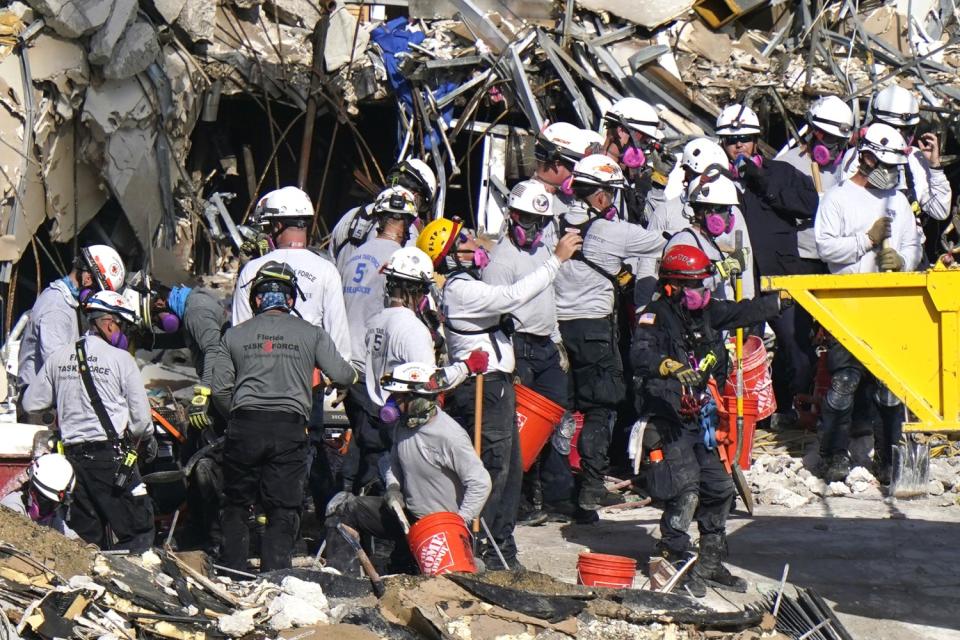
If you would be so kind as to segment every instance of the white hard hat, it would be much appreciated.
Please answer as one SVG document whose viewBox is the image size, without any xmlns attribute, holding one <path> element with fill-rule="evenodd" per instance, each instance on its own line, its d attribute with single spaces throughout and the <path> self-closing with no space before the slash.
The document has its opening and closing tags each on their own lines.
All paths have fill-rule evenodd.
<svg viewBox="0 0 960 640">
<path fill-rule="evenodd" d="M 436 371 L 436 367 L 431 364 L 418 362 L 410 362 L 396 366 L 392 371 L 385 373 L 381 380 L 382 389 L 389 392 L 405 392 L 435 394 L 439 392 L 439 388 L 431 389 L 425 389 Z"/>
<path fill-rule="evenodd" d="M 655 107 L 640 99 L 628 96 L 617 101 L 604 113 L 604 121 L 608 124 L 619 125 L 629 129 L 639 131 L 657 140 L 663 139 L 664 135 L 660 128 L 660 119 Z"/>
<path fill-rule="evenodd" d="M 919 103 L 913 94 L 908 90 L 898 85 L 890 85 L 877 93 L 874 99 L 872 109 L 872 117 L 874 121 L 888 124 L 894 126 L 912 126 L 918 124 L 920 120 L 919 113 Z"/>
<path fill-rule="evenodd" d="M 586 157 L 575 164 L 572 174 L 573 185 L 590 185 L 610 189 L 622 189 L 625 183 L 622 171 L 617 162 L 605 155 L 595 154 Z"/>
<path fill-rule="evenodd" d="M 93 294 L 86 302 L 84 306 L 84 312 L 93 318 L 106 314 L 113 315 L 130 324 L 137 324 L 139 320 L 138 306 L 120 294 L 113 291 L 101 291 Z"/>
<path fill-rule="evenodd" d="M 403 247 L 394 252 L 382 269 L 382 273 L 387 277 L 427 283 L 432 281 L 434 273 L 432 261 L 426 253 L 416 247 Z"/>
<path fill-rule="evenodd" d="M 739 203 L 737 189 L 733 181 L 721 174 L 709 179 L 693 179 L 687 189 L 687 198 L 689 203 L 722 205 L 733 206 Z"/>
<path fill-rule="evenodd" d="M 124 265 L 119 255 L 113 248 L 106 245 L 92 245 L 81 249 L 81 258 L 84 268 L 92 273 L 95 281 L 101 290 L 117 291 L 123 286 L 126 274 Z"/>
<path fill-rule="evenodd" d="M 538 146 L 550 146 L 554 148 L 547 151 L 554 151 L 560 157 L 574 164 L 584 157 L 593 140 L 588 137 L 584 130 L 565 122 L 555 122 L 543 129 L 539 137 Z"/>
<path fill-rule="evenodd" d="M 262 221 L 289 219 L 295 219 L 312 218 L 314 214 L 313 204 L 307 194 L 299 188 L 292 186 L 287 186 L 268 193 L 258 201 L 255 212 Z"/>
<path fill-rule="evenodd" d="M 399 214 L 415 218 L 418 213 L 417 205 L 414 194 L 406 188 L 401 186 L 393 186 L 385 189 L 379 193 L 374 202 L 373 211 L 374 215 L 384 213 Z"/>
<path fill-rule="evenodd" d="M 127 286 L 123 291 L 122 295 L 127 307 L 137 310 L 137 317 L 143 327 L 149 327 L 151 323 L 152 310 L 151 307 L 151 297 L 149 293 L 143 293 L 132 286 Z"/>
<path fill-rule="evenodd" d="M 684 146 L 681 159 L 681 166 L 689 169 L 696 174 L 703 174 L 709 166 L 718 165 L 725 169 L 729 164 L 729 160 L 722 147 L 711 139 L 704 137 L 692 139 Z"/>
<path fill-rule="evenodd" d="M 419 158 L 407 158 L 396 165 L 391 172 L 395 186 L 399 181 L 406 182 L 403 186 L 418 191 L 427 200 L 431 202 L 436 197 L 437 181 L 435 174 L 428 164 Z M 406 176 L 409 180 L 402 180 Z"/>
<path fill-rule="evenodd" d="M 877 122 L 870 125 L 861 139 L 859 145 L 860 152 L 869 151 L 874 154 L 881 163 L 889 165 L 902 165 L 907 163 L 906 142 L 898 130 L 889 125 Z"/>
<path fill-rule="evenodd" d="M 514 186 L 509 195 L 508 208 L 526 213 L 548 217 L 553 215 L 552 208 L 552 198 L 544 184 L 536 180 L 525 180 Z"/>
<path fill-rule="evenodd" d="M 598 153 L 602 150 L 605 140 L 604 136 L 598 132 L 588 129 L 581 129 L 582 138 L 586 143 L 584 152 L 584 156 Z"/>
<path fill-rule="evenodd" d="M 717 118 L 716 125 L 716 135 L 721 136 L 752 135 L 760 133 L 759 119 L 756 113 L 746 105 L 732 104 L 725 107 Z"/>
<path fill-rule="evenodd" d="M 853 134 L 854 120 L 854 115 L 851 109 L 843 100 L 836 96 L 830 95 L 817 99 L 811 103 L 807 116 L 808 123 L 813 126 L 831 135 L 842 138 L 848 138 Z"/>
<path fill-rule="evenodd" d="M 40 493 L 49 499 L 58 502 L 63 502 L 74 488 L 76 480 L 74 469 L 65 456 L 57 453 L 48 453 L 37 458 L 32 462 L 29 473 L 34 488 Z"/>
</svg>

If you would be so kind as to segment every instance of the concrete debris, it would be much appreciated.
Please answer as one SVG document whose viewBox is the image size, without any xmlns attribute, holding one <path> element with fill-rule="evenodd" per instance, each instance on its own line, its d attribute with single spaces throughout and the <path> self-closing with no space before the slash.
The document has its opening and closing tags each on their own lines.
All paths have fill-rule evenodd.
<svg viewBox="0 0 960 640">
<path fill-rule="evenodd" d="M 237 611 L 229 615 L 219 618 L 217 622 L 218 629 L 224 634 L 230 637 L 242 637 L 251 632 L 256 628 L 255 616 L 257 615 L 256 609 L 246 609 Z"/>
<path fill-rule="evenodd" d="M 27 0 L 33 9 L 44 17 L 47 25 L 54 29 L 58 34 L 68 38 L 76 38 L 88 34 L 103 25 L 109 17 L 114 4 L 113 0 Z"/>
<path fill-rule="evenodd" d="M 929 480 L 927 487 L 927 491 L 929 495 L 936 496 L 942 496 L 945 492 L 945 488 L 943 483 L 938 480 Z"/>
<path fill-rule="evenodd" d="M 212 42 L 216 25 L 217 4 L 208 0 L 186 0 L 178 16 L 176 23 L 187 35 L 193 42 Z"/>
<path fill-rule="evenodd" d="M 836 481 L 828 484 L 826 491 L 826 496 L 831 497 L 840 497 L 850 495 L 852 492 L 850 488 L 844 482 Z"/>
<path fill-rule="evenodd" d="M 150 23 L 139 19 L 131 25 L 123 34 L 122 38 L 117 44 L 108 62 L 104 65 L 103 70 L 104 77 L 110 80 L 120 80 L 133 77 L 142 72 L 157 58 L 160 48 L 155 29 Z"/>
<path fill-rule="evenodd" d="M 169 24 L 173 24 L 177 19 L 184 7 L 186 0 L 146 0 L 147 3 L 152 5 L 158 14 Z"/>
<path fill-rule="evenodd" d="M 113 8 L 107 21 L 90 39 L 89 52 L 88 56 L 90 63 L 102 65 L 110 61 L 116 46 L 121 37 L 133 21 L 137 10 L 137 0 L 115 0 Z"/>
</svg>

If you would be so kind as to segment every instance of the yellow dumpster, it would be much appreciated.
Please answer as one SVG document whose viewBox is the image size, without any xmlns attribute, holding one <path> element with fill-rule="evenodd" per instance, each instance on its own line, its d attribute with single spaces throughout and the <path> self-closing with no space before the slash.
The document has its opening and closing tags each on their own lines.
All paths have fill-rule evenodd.
<svg viewBox="0 0 960 640">
<path fill-rule="evenodd" d="M 935 269 L 925 272 L 765 277 L 761 280 L 764 290 L 785 290 L 870 371 L 904 402 L 916 417 L 916 421 L 904 423 L 904 431 L 943 432 L 960 430 L 960 270 Z"/>
</svg>

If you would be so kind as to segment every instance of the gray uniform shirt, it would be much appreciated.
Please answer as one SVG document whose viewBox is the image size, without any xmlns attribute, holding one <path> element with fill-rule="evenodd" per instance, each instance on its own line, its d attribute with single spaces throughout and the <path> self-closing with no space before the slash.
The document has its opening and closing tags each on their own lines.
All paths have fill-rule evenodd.
<svg viewBox="0 0 960 640">
<path fill-rule="evenodd" d="M 341 251 L 337 265 L 343 284 L 343 294 L 347 319 L 350 328 L 352 361 L 363 371 L 366 353 L 364 328 L 369 319 L 384 309 L 384 297 L 385 277 L 381 272 L 382 267 L 394 252 L 401 248 L 400 244 L 390 239 L 374 237 L 359 247 L 350 246 Z"/>
<path fill-rule="evenodd" d="M 401 486 L 407 507 L 418 519 L 437 512 L 455 512 L 468 523 L 478 517 L 491 491 L 491 479 L 474 449 L 465 430 L 440 408 L 436 416 L 425 424 L 415 428 L 398 425 L 394 431 L 394 442 L 384 475 L 387 486 L 397 483 Z"/>
<path fill-rule="evenodd" d="M 539 268 L 553 255 L 552 251 L 542 244 L 532 251 L 520 248 L 510 239 L 508 231 L 491 251 L 491 263 L 482 271 L 481 280 L 489 285 L 510 285 Z M 560 340 L 557 324 L 555 295 L 553 287 L 547 286 L 530 300 L 516 309 L 512 313 L 516 320 L 516 331 L 541 336 L 550 336 L 556 341 Z"/>
<path fill-rule="evenodd" d="M 52 406 L 56 407 L 60 432 L 64 443 L 69 445 L 87 442 L 106 441 L 108 437 L 95 412 L 78 370 L 75 343 L 71 342 L 52 354 L 28 389 L 23 400 L 24 409 L 30 412 L 41 411 Z M 133 357 L 127 352 L 112 346 L 96 335 L 89 334 L 83 337 L 91 376 L 115 431 L 121 438 L 128 429 L 134 441 L 138 441 L 152 430 L 150 407 L 139 370 Z"/>
<path fill-rule="evenodd" d="M 327 332 L 291 314 L 268 311 L 226 331 L 215 359 L 212 390 L 218 408 L 224 416 L 235 410 L 277 411 L 297 414 L 309 419 L 312 403 L 312 379 L 314 367 L 318 368 L 338 386 L 345 387 L 357 380 L 356 371 L 341 357 Z"/>
<path fill-rule="evenodd" d="M 36 299 L 21 340 L 18 363 L 18 375 L 21 386 L 30 385 L 43 366 L 45 361 L 57 350 L 67 344 L 73 344 L 80 336 L 77 308 L 78 302 L 66 283 L 60 279 L 51 283 Z"/>
<path fill-rule="evenodd" d="M 333 262 L 337 262 L 342 252 L 355 247 L 349 240 L 351 223 L 361 209 L 366 210 L 368 215 L 372 214 L 373 203 L 359 207 L 355 207 L 344 213 L 331 232 L 330 240 L 327 246 L 327 252 Z M 409 237 L 405 246 L 415 246 L 419 233 L 419 229 L 416 224 L 411 224 L 409 228 Z M 376 221 L 372 221 L 366 238 L 368 240 L 375 238 L 378 233 Z"/>
<path fill-rule="evenodd" d="M 211 388 L 212 380 L 214 354 L 220 343 L 222 330 L 228 319 L 225 308 L 216 294 L 206 289 L 192 289 L 186 300 L 183 320 L 185 341 L 193 356 L 196 369 L 201 384 Z"/>
<path fill-rule="evenodd" d="M 635 257 L 656 259 L 660 254 L 666 242 L 659 231 L 650 231 L 640 226 L 617 220 L 598 219 L 591 224 L 583 240 L 582 254 L 612 277 L 617 275 L 625 258 Z M 557 302 L 557 316 L 560 321 L 585 318 L 603 318 L 613 313 L 614 293 L 612 282 L 581 260 L 571 259 L 562 264 L 554 284 Z M 587 221 L 587 213 L 584 208 L 569 211 L 566 217 L 568 224 L 579 224 Z M 562 220 L 560 224 L 562 233 L 564 225 Z"/>
</svg>

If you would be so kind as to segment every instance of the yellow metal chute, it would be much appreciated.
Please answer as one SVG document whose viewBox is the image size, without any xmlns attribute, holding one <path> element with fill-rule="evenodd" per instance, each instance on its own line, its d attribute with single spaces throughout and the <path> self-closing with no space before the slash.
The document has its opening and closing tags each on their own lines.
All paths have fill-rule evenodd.
<svg viewBox="0 0 960 640">
<path fill-rule="evenodd" d="M 765 290 L 785 290 L 912 411 L 918 420 L 904 424 L 904 431 L 960 431 L 960 270 L 934 269 L 926 272 L 765 277 L 762 283 Z"/>
</svg>

